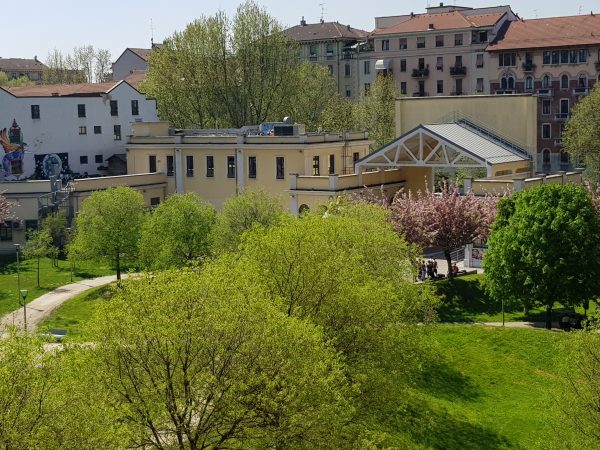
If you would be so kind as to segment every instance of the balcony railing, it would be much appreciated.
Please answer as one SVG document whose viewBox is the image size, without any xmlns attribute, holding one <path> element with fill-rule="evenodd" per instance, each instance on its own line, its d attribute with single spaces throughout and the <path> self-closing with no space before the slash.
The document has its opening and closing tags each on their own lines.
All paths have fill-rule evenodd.
<svg viewBox="0 0 600 450">
<path fill-rule="evenodd" d="M 499 95 L 503 95 L 512 94 L 514 93 L 514 89 L 497 89 L 495 92 L 495 94 Z"/>
<path fill-rule="evenodd" d="M 536 66 L 536 65 L 532 63 L 524 62 L 522 65 L 523 71 L 526 72 L 532 72 L 535 70 Z"/>
<path fill-rule="evenodd" d="M 565 121 L 563 120 L 568 120 L 570 117 L 570 113 L 558 113 L 555 115 L 555 119 L 558 120 Z"/>
<path fill-rule="evenodd" d="M 465 76 L 467 71 L 467 70 L 466 66 L 459 65 L 455 65 L 450 67 L 450 72 L 451 76 Z"/>
<path fill-rule="evenodd" d="M 443 71 L 443 64 L 441 65 L 436 65 L 436 69 L 439 71 Z"/>
<path fill-rule="evenodd" d="M 540 88 L 542 89 L 538 89 L 537 92 L 538 96 L 543 97 L 552 97 L 553 95 L 553 89 L 551 88 Z"/>
<path fill-rule="evenodd" d="M 589 89 L 586 87 L 578 87 L 574 89 L 573 90 L 573 95 L 577 96 L 586 95 L 589 93 Z"/>
<path fill-rule="evenodd" d="M 425 97 L 429 96 L 428 92 L 422 91 L 418 91 L 413 93 L 413 97 Z"/>
<path fill-rule="evenodd" d="M 346 60 L 355 59 L 356 57 L 356 53 L 352 52 L 344 52 L 342 56 L 342 59 Z"/>
<path fill-rule="evenodd" d="M 310 54 L 309 57 L 310 60 L 314 60 L 313 61 L 318 59 L 318 55 L 316 54 Z"/>
<path fill-rule="evenodd" d="M 412 77 L 415 78 L 427 78 L 429 75 L 429 68 L 427 67 L 423 68 L 417 68 L 413 69 L 412 73 Z"/>
<path fill-rule="evenodd" d="M 452 93 L 451 91 L 451 96 L 458 96 L 466 94 L 462 91 L 453 91 Z"/>
</svg>

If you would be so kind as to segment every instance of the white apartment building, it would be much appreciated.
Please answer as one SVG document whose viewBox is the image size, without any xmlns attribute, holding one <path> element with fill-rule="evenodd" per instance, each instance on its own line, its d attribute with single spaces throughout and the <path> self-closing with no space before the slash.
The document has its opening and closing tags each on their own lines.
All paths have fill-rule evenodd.
<svg viewBox="0 0 600 450">
<path fill-rule="evenodd" d="M 30 178 L 46 179 L 51 175 L 59 176 L 68 174 L 84 176 L 98 174 L 107 165 L 106 160 L 113 155 L 125 153 L 124 144 L 131 131 L 131 122 L 154 122 L 158 120 L 155 101 L 147 98 L 125 81 L 91 84 L 38 85 L 23 87 L 0 88 L 0 131 L 6 128 L 6 138 L 18 145 L 22 141 L 25 152 L 21 162 L 13 161 L 17 156 L 4 148 L 0 168 L 0 181 L 19 180 Z"/>
</svg>

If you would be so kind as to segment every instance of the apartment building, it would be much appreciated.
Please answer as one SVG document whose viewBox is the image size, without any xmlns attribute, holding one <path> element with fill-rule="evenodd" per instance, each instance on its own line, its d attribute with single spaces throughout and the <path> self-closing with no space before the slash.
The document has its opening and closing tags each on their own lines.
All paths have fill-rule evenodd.
<svg viewBox="0 0 600 450">
<path fill-rule="evenodd" d="M 125 153 L 123 146 L 130 131 L 132 122 L 157 120 L 156 102 L 148 99 L 125 81 L 94 84 L 40 85 L 21 87 L 0 88 L 0 130 L 7 129 L 7 138 L 16 150 L 4 154 L 3 162 L 10 160 L 10 164 L 4 165 L 0 171 L 0 181 L 22 180 L 30 178 L 45 179 L 51 176 L 98 174 L 107 166 L 106 160 L 113 155 Z"/>
<path fill-rule="evenodd" d="M 366 31 L 354 28 L 349 25 L 344 25 L 337 22 L 323 22 L 308 24 L 303 18 L 299 25 L 287 29 L 283 32 L 291 38 L 295 39 L 300 45 L 300 53 L 302 59 L 327 67 L 331 76 L 335 79 L 338 92 L 345 97 L 355 99 L 360 95 L 359 72 L 359 56 L 361 51 L 366 51 L 366 39 L 368 34 Z"/>
<path fill-rule="evenodd" d="M 570 170 L 572 166 L 568 154 L 563 151 L 562 132 L 575 104 L 588 93 L 600 76 L 600 16 L 593 14 L 514 21 L 487 48 L 496 75 L 491 79 L 491 89 L 494 94 L 506 94 L 530 93 L 536 96 L 538 101 L 537 116 L 537 153 L 534 161 L 538 172 L 549 173 L 561 170 Z"/>
<path fill-rule="evenodd" d="M 145 74 L 148 68 L 148 59 L 153 50 L 161 47 L 161 44 L 154 44 L 153 42 L 151 49 L 141 48 L 126 48 L 122 54 L 112 63 L 112 79 L 116 81 L 123 80 L 135 72 Z"/>
<path fill-rule="evenodd" d="M 4 72 L 8 77 L 10 79 L 16 79 L 24 76 L 35 82 L 40 82 L 43 76 L 43 72 L 46 67 L 43 63 L 38 60 L 36 55 L 33 59 L 15 58 L 4 58 L 0 57 L 0 72 Z"/>
<path fill-rule="evenodd" d="M 439 6 L 427 8 L 427 13 L 375 18 L 377 27 L 370 36 L 373 52 L 359 54 L 362 86 L 367 89 L 374 79 L 377 73 L 392 73 L 402 96 L 441 96 L 489 93 L 490 68 L 489 56 L 485 51 L 487 44 L 494 40 L 499 32 L 509 22 L 518 19 L 509 6 L 502 6 L 483 8 L 473 8 L 457 6 L 445 6 L 441 2 Z"/>
</svg>

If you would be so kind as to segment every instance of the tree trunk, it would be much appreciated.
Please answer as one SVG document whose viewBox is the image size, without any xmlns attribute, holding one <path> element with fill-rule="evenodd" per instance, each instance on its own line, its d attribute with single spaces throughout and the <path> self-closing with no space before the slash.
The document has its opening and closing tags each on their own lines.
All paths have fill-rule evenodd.
<svg viewBox="0 0 600 450">
<path fill-rule="evenodd" d="M 37 287 L 40 288 L 40 258 L 38 255 L 37 260 Z"/>
<path fill-rule="evenodd" d="M 445 249 L 444 251 L 444 255 L 446 259 L 448 268 L 447 276 L 450 278 L 453 276 L 452 266 L 451 255 L 450 251 Z"/>
<path fill-rule="evenodd" d="M 121 254 L 117 253 L 116 262 L 117 276 L 117 280 L 120 281 L 121 279 L 120 259 L 120 255 Z"/>
<path fill-rule="evenodd" d="M 546 329 L 550 330 L 552 327 L 552 307 L 551 305 L 547 305 L 546 308 L 546 323 L 545 325 Z"/>
</svg>

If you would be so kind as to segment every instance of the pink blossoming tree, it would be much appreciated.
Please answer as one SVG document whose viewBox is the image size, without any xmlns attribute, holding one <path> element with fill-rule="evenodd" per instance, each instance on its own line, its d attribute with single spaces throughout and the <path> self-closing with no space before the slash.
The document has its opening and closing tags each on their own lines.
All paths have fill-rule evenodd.
<svg viewBox="0 0 600 450">
<path fill-rule="evenodd" d="M 14 204 L 16 203 L 8 201 L 0 192 L 0 223 L 4 222 L 7 219 L 12 217 L 11 212 L 10 212 L 12 207 L 16 205 Z"/>
<path fill-rule="evenodd" d="M 486 239 L 496 215 L 496 204 L 497 198 L 491 196 L 477 197 L 471 192 L 461 195 L 458 185 L 442 183 L 441 192 L 435 193 L 428 190 L 424 193 L 420 192 L 414 195 L 410 192 L 399 191 L 394 198 L 390 206 L 391 212 L 391 219 L 398 232 L 402 233 L 408 241 L 423 247 L 437 247 L 442 249 L 448 265 L 448 276 L 452 275 L 451 251 L 473 242 L 477 239 Z"/>
</svg>

